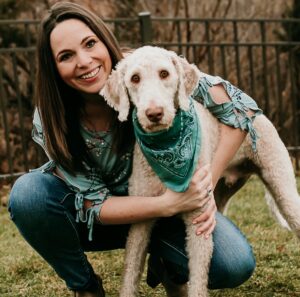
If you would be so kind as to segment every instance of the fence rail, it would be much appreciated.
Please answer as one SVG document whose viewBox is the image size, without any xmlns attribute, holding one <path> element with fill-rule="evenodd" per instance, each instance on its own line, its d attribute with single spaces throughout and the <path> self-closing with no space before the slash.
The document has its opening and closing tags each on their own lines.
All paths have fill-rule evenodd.
<svg viewBox="0 0 300 297">
<path fill-rule="evenodd" d="M 300 93 L 300 42 L 292 35 L 296 26 L 300 29 L 300 19 L 228 19 L 164 18 L 152 17 L 149 13 L 145 12 L 140 14 L 135 18 L 106 19 L 105 21 L 114 33 L 122 46 L 135 48 L 142 45 L 149 44 L 165 47 L 187 57 L 189 61 L 194 63 L 204 72 L 224 77 L 245 91 L 256 100 L 276 127 L 280 135 L 287 146 L 298 170 L 300 159 Z M 0 20 L 0 176 L 0 180 L 9 180 L 20 175 L 43 162 L 44 156 L 41 150 L 31 141 L 31 121 L 34 102 L 32 102 L 36 70 L 35 51 L 36 36 L 39 24 L 39 20 Z"/>
</svg>

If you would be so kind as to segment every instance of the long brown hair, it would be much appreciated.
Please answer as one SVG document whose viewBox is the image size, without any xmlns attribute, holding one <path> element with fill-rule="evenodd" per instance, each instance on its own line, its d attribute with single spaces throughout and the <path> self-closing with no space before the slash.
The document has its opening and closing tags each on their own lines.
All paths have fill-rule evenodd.
<svg viewBox="0 0 300 297">
<path fill-rule="evenodd" d="M 37 73 L 36 96 L 36 104 L 41 117 L 45 139 L 46 148 L 48 153 L 52 159 L 70 173 L 75 175 L 77 172 L 84 171 L 83 161 L 92 167 L 92 161 L 88 154 L 86 145 L 79 131 L 80 127 L 80 113 L 84 104 L 83 100 L 76 91 L 64 83 L 57 71 L 50 44 L 50 34 L 57 24 L 69 19 L 77 19 L 86 24 L 105 45 L 109 52 L 112 62 L 113 69 L 123 56 L 120 48 L 114 36 L 99 17 L 82 6 L 74 3 L 66 2 L 61 2 L 53 5 L 42 21 L 40 27 L 37 46 L 38 68 Z M 131 120 L 121 124 L 116 119 L 113 131 L 114 135 L 113 142 L 117 153 L 120 153 L 133 143 L 128 137 L 133 134 Z"/>
</svg>

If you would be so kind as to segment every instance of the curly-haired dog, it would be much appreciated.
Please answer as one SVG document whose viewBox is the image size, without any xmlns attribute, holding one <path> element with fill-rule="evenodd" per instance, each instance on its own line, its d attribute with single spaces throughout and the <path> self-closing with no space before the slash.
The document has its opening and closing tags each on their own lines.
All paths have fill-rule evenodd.
<svg viewBox="0 0 300 297">
<path fill-rule="evenodd" d="M 136 107 L 136 118 L 145 133 L 167 129 L 171 126 L 178 110 L 189 110 L 189 97 L 199 81 L 205 74 L 201 73 L 196 67 L 174 53 L 161 48 L 147 46 L 138 49 L 121 61 L 111 75 L 101 93 L 107 101 L 119 114 L 119 121 L 127 120 L 131 103 Z M 256 153 L 253 151 L 250 136 L 248 135 L 215 189 L 215 197 L 218 207 L 222 211 L 230 197 L 241 187 L 252 173 L 258 174 L 273 197 L 280 212 L 292 230 L 300 237 L 300 201 L 292 165 L 287 151 L 272 123 L 263 115 L 259 115 L 254 122 L 254 126 L 259 136 Z M 182 215 L 187 228 L 187 249 L 189 260 L 189 270 L 188 297 L 207 296 L 207 286 L 208 272 L 212 250 L 212 239 L 206 240 L 201 236 L 195 236 L 195 226 L 191 223 L 196 214 L 200 213 L 202 209 Z M 125 268 L 120 297 L 131 297 L 136 295 L 139 281 L 146 256 L 146 252 L 153 221 L 133 225 L 129 234 L 126 249 Z M 129 191 L 131 195 L 143 195 L 152 196 L 162 194 L 165 188 L 146 160 L 141 151 L 139 145 L 136 144 L 133 163 L 133 170 L 129 185 Z M 202 139 L 200 158 L 202 164 L 211 163 L 219 138 L 219 123 L 201 103 L 193 102 L 201 123 Z"/>
</svg>

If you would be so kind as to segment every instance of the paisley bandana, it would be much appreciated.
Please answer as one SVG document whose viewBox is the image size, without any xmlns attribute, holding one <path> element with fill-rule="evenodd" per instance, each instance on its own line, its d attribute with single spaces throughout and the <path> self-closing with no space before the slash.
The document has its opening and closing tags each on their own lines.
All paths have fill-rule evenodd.
<svg viewBox="0 0 300 297">
<path fill-rule="evenodd" d="M 188 187 L 198 162 L 201 144 L 201 129 L 198 117 L 195 110 L 193 101 L 190 97 L 190 108 L 188 111 L 178 110 L 171 127 L 161 131 L 150 133 L 145 132 L 141 127 L 138 121 L 136 108 L 132 113 L 134 130 L 136 138 L 143 154 L 154 171 L 165 185 L 167 187 L 177 192 L 184 192 Z"/>
</svg>

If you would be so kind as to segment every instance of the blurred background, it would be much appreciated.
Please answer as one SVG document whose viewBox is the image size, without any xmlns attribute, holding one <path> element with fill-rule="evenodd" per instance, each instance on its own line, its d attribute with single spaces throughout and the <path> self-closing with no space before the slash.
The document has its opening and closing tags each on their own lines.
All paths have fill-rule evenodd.
<svg viewBox="0 0 300 297">
<path fill-rule="evenodd" d="M 76 2 L 86 6 L 104 19 L 119 41 L 121 46 L 134 48 L 146 44 L 158 45 L 175 51 L 197 65 L 204 72 L 221 76 L 230 81 L 255 99 L 276 127 L 285 144 L 288 146 L 296 171 L 299 172 L 300 152 L 300 25 L 300 0 L 213 0 L 209 1 L 195 0 L 81 0 Z M 39 22 L 45 11 L 58 1 L 42 0 L 0 0 L 0 188 L 7 185 L 16 177 L 45 161 L 45 157 L 31 139 L 32 117 L 34 106 L 34 91 L 36 64 L 35 59 L 36 34 Z"/>
</svg>

